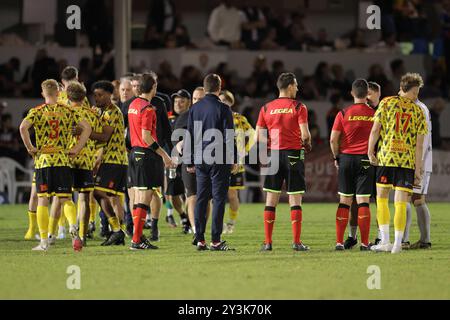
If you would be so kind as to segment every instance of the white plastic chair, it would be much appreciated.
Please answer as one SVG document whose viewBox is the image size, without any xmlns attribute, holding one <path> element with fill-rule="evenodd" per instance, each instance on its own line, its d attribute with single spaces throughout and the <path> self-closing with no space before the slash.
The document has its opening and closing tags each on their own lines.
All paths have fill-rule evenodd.
<svg viewBox="0 0 450 320">
<path fill-rule="evenodd" d="M 15 204 L 17 195 L 18 189 L 22 187 L 31 188 L 32 179 L 33 171 L 25 168 L 20 164 L 13 160 L 9 158 L 2 157 L 0 160 L 0 180 L 3 180 L 3 187 L 7 186 L 8 192 L 8 200 L 10 204 Z M 17 170 L 23 173 L 27 176 L 27 179 L 22 181 L 18 181 L 16 175 Z"/>
<path fill-rule="evenodd" d="M 5 193 L 8 189 L 8 184 L 10 180 L 8 171 L 4 170 L 0 168 L 0 192 Z"/>
</svg>

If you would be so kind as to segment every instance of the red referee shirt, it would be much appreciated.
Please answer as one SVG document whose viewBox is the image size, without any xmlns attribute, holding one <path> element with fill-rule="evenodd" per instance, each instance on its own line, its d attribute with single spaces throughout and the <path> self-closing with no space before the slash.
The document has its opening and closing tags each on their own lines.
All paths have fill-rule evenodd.
<svg viewBox="0 0 450 320">
<path fill-rule="evenodd" d="M 339 112 L 335 120 L 334 125 L 332 130 L 341 132 L 340 149 L 340 153 L 346 154 L 365 155 L 368 151 L 368 142 L 374 119 L 375 110 L 366 104 L 354 104 Z"/>
<path fill-rule="evenodd" d="M 303 149 L 303 143 L 302 145 L 300 124 L 304 124 L 308 122 L 308 114 L 307 107 L 303 104 L 293 99 L 287 98 L 278 98 L 267 104 L 261 108 L 257 125 L 257 126 L 268 129 L 269 147 L 273 150 L 298 150 Z"/>
<path fill-rule="evenodd" d="M 138 97 L 130 104 L 128 112 L 128 117 L 130 134 L 131 142 L 132 147 L 137 147 L 148 148 L 149 146 L 144 142 L 142 134 L 142 129 L 150 131 L 153 139 L 157 142 L 156 125 L 156 112 L 154 108 L 149 101 L 143 98 Z"/>
</svg>

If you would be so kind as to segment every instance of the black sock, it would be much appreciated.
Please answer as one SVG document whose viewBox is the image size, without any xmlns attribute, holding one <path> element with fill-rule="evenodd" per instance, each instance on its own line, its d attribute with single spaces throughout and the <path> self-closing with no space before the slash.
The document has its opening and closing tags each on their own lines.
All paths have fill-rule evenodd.
<svg viewBox="0 0 450 320">
<path fill-rule="evenodd" d="M 152 228 L 155 228 L 155 230 L 158 226 L 158 220 L 160 219 L 152 218 Z"/>
<path fill-rule="evenodd" d="M 188 221 L 188 217 L 186 213 L 182 213 L 181 215 L 180 213 L 180 217 L 183 224 L 187 224 L 189 220 Z"/>
</svg>

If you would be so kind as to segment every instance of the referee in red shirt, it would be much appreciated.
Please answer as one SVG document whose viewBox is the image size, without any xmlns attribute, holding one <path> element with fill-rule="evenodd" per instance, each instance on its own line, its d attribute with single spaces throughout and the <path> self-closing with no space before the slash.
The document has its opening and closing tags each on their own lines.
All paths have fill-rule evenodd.
<svg viewBox="0 0 450 320">
<path fill-rule="evenodd" d="M 373 125 L 375 110 L 367 104 L 367 98 L 369 85 L 365 79 L 358 79 L 353 84 L 351 93 L 354 98 L 354 104 L 342 110 L 337 116 L 335 120 L 331 135 L 330 142 L 331 149 L 335 160 L 335 164 L 338 169 L 338 190 L 340 197 L 340 203 L 336 215 L 336 250 L 344 250 L 344 242 L 343 238 L 349 217 L 349 211 L 355 195 L 358 206 L 358 224 L 361 235 L 361 245 L 360 249 L 363 251 L 369 250 L 370 212 L 369 204 L 371 195 L 373 191 L 373 183 L 375 170 L 370 164 L 367 154 L 369 137 Z"/>
<path fill-rule="evenodd" d="M 132 149 L 130 156 L 129 170 L 130 184 L 135 190 L 135 196 L 133 210 L 132 214 L 134 227 L 134 232 L 130 250 L 138 250 L 157 249 L 157 247 L 152 245 L 143 235 L 143 230 L 153 193 L 153 189 L 161 187 L 164 184 L 163 167 L 175 167 L 174 163 L 167 153 L 159 146 L 157 135 L 157 122 L 156 109 L 152 106 L 150 102 L 156 93 L 157 85 L 157 81 L 154 75 L 150 74 L 143 74 L 141 79 L 140 88 L 141 95 L 130 104 L 128 111 L 128 116 L 130 136 Z"/>
<path fill-rule="evenodd" d="M 305 151 L 311 151 L 311 137 L 308 126 L 308 112 L 306 106 L 300 102 L 295 100 L 298 92 L 298 85 L 295 75 L 291 73 L 283 73 L 278 78 L 277 85 L 279 92 L 279 98 L 263 106 L 260 112 L 256 129 L 258 140 L 263 143 L 266 138 L 271 156 L 271 162 L 278 161 L 279 169 L 276 173 L 267 175 L 264 184 L 264 189 L 267 193 L 266 202 L 264 213 L 265 239 L 261 251 L 272 251 L 272 235 L 277 207 L 284 182 L 286 182 L 291 210 L 291 215 L 293 239 L 293 251 L 306 251 L 310 249 L 300 241 L 302 218 L 302 197 L 306 190 L 305 181 L 305 169 L 304 165 Z"/>
</svg>

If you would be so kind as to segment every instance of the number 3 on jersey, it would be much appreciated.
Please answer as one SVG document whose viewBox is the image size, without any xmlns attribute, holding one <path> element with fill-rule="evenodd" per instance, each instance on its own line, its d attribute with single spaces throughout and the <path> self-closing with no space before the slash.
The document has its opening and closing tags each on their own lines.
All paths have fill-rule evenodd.
<svg viewBox="0 0 450 320">
<path fill-rule="evenodd" d="M 402 120 L 405 119 L 406 119 L 403 124 L 402 131 L 402 133 L 406 133 L 408 129 L 412 115 L 407 113 L 396 113 L 396 132 L 399 133 Z"/>
<path fill-rule="evenodd" d="M 60 121 L 58 120 L 50 120 L 49 123 L 49 125 L 51 129 L 49 136 L 49 139 L 55 140 L 59 138 L 60 131 L 59 128 Z"/>
</svg>

